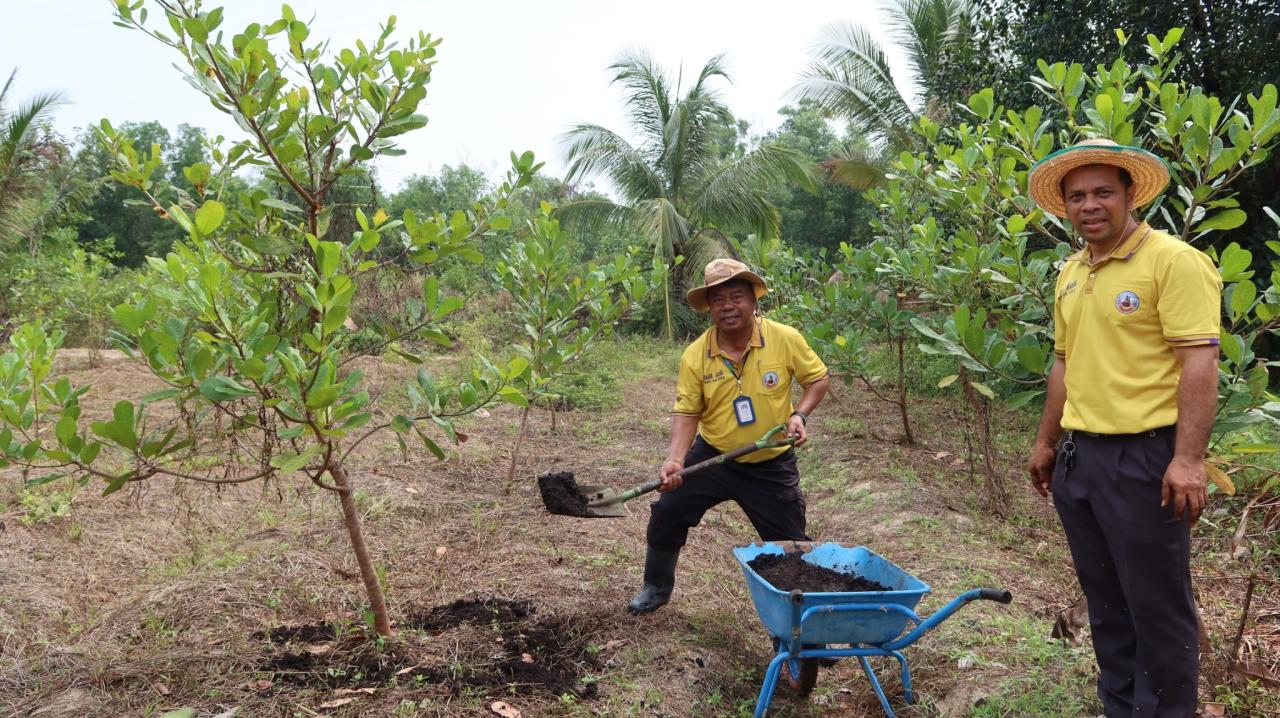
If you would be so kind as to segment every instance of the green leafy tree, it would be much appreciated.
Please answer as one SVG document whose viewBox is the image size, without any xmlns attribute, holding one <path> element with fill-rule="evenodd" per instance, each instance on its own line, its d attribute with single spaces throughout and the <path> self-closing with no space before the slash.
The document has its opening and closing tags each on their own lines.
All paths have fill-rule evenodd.
<svg viewBox="0 0 1280 718">
<path fill-rule="evenodd" d="M 818 192 L 810 192 L 788 182 L 774 182 L 767 197 L 779 210 L 782 228 L 788 243 L 798 249 L 803 248 L 837 250 L 844 241 L 856 246 L 868 243 L 873 237 L 870 225 L 876 210 L 855 186 L 858 182 L 836 181 L 823 182 Z M 828 115 L 809 100 L 801 100 L 798 104 L 782 108 L 779 113 L 786 118 L 778 129 L 768 134 L 765 139 L 795 150 L 815 163 L 835 168 L 833 160 L 850 152 L 852 148 L 865 152 L 870 148 L 851 128 L 842 136 L 833 131 L 828 121 Z"/>
<path fill-rule="evenodd" d="M 1017 113 L 998 104 L 990 87 L 972 95 L 967 105 L 972 121 L 949 129 L 923 118 L 918 124 L 924 149 L 899 156 L 892 179 L 877 199 L 907 232 L 915 256 L 883 265 L 933 304 L 931 311 L 911 320 L 923 339 L 922 350 L 954 359 L 957 371 L 940 382 L 959 387 L 978 418 L 979 443 L 986 471 L 989 502 L 998 513 L 1008 510 L 1004 474 L 996 471 L 990 436 L 990 402 L 1014 390 L 1005 403 L 1014 407 L 1037 396 L 1051 361 L 1052 338 L 1048 324 L 1052 312 L 1054 267 L 1071 249 L 1072 230 L 1065 223 L 1036 207 L 1025 192 L 1028 169 L 1055 149 L 1088 137 L 1105 136 L 1124 144 L 1140 144 L 1169 159 L 1173 168 L 1170 191 L 1146 210 L 1145 219 L 1191 242 L 1204 244 L 1207 235 L 1237 229 L 1247 220 L 1234 195 L 1234 183 L 1268 157 L 1280 141 L 1280 118 L 1274 85 L 1225 104 L 1199 87 L 1172 79 L 1179 56 L 1175 50 L 1181 33 L 1174 29 L 1163 38 L 1146 37 L 1147 62 L 1135 68 L 1120 58 L 1088 75 L 1080 64 L 1042 63 L 1035 84 L 1066 120 L 1055 129 L 1038 105 Z M 1223 267 L 1229 320 L 1255 315 L 1264 325 L 1274 316 L 1271 295 L 1248 285 L 1238 248 Z M 1224 349 L 1223 377 L 1228 387 L 1250 378 Z M 1250 422 L 1274 420 L 1262 400 L 1230 414 L 1238 419 L 1242 410 Z"/>
<path fill-rule="evenodd" d="M 531 409 L 527 399 L 547 401 L 552 410 L 552 431 L 555 432 L 554 403 L 556 384 L 596 339 L 607 336 L 631 308 L 645 299 L 652 285 L 661 283 L 667 272 L 666 266 L 656 261 L 649 276 L 643 274 L 636 260 L 637 250 L 633 248 L 608 260 L 583 264 L 576 260 L 568 234 L 562 231 L 549 203 L 543 203 L 539 215 L 530 221 L 529 233 L 505 249 L 495 271 L 502 287 L 511 295 L 513 323 L 524 327 L 525 335 L 515 348 L 520 357 L 517 387 L 508 387 L 509 397 L 524 406 L 507 476 L 507 491 L 513 484 L 521 446 Z"/>
<path fill-rule="evenodd" d="M 669 338 L 676 332 L 672 306 L 682 306 L 681 290 L 692 273 L 700 272 L 705 262 L 726 252 L 729 236 L 735 233 L 777 236 L 781 225 L 778 210 L 765 195 L 772 182 L 783 177 L 816 192 L 819 174 L 815 166 L 794 150 L 769 142 L 724 156 L 737 143 L 724 132 L 736 133 L 732 117 L 713 85 L 716 79 L 729 80 L 721 55 L 704 64 L 686 93 L 644 53 L 628 54 L 611 66 L 615 83 L 623 85 L 629 119 L 640 140 L 636 146 L 614 131 L 592 124 L 578 124 L 567 133 L 570 183 L 597 173 L 603 174 L 618 192 L 620 202 L 597 198 L 572 200 L 556 209 L 569 228 L 591 227 L 610 222 L 628 224 L 654 248 L 655 255 L 677 273 L 662 286 L 665 332 Z"/>
<path fill-rule="evenodd" d="M 240 126 L 246 138 L 211 151 L 212 162 L 183 168 L 191 193 L 158 178 L 166 162 L 156 150 L 142 152 L 104 121 L 101 131 L 115 164 L 111 175 L 146 198 L 157 215 L 180 226 L 184 238 L 164 258 L 151 258 L 147 296 L 114 308 L 118 345 L 149 367 L 166 387 L 135 402 L 119 401 L 108 420 L 82 424 L 78 400 L 86 388 L 48 377 L 55 344 L 39 326 L 24 326 L 14 336 L 14 351 L 0 359 L 1 450 L 5 461 L 52 472 L 39 482 L 64 474 L 106 482 L 104 494 L 160 474 L 220 485 L 300 475 L 337 498 L 369 602 L 365 618 L 382 637 L 392 635 L 381 582 L 366 540 L 347 463 L 360 443 L 389 428 L 404 447 L 404 436 L 417 436 L 432 453 L 444 453 L 423 427 L 434 427 L 455 440 L 451 418 L 474 410 L 506 391 L 513 372 L 486 365 L 458 387 L 438 387 L 424 369 L 409 386 L 409 410 L 391 417 L 372 404 L 358 371 L 351 370 L 344 326 L 360 274 L 378 268 L 371 255 L 382 242 L 394 243 L 409 260 L 426 266 L 448 255 L 478 255 L 470 241 L 511 224 L 503 209 L 507 198 L 537 170 L 531 153 L 515 158 L 512 173 L 490 202 L 470 213 L 421 217 L 409 210 L 399 219 L 356 212 L 359 231 L 348 237 L 324 239 L 333 213 L 329 194 L 340 180 L 380 154 L 398 154 L 397 137 L 427 123 L 417 110 L 424 99 L 439 41 L 423 34 L 393 43 L 394 17 L 373 38 L 330 55 L 286 4 L 278 18 L 231 33 L 221 31 L 222 9 L 205 10 L 198 0 L 159 0 L 163 29 L 148 26 L 145 3 L 117 2 L 117 24 L 143 32 L 180 55 L 188 82 Z M 418 331 L 429 332 L 462 302 L 441 297 L 427 282 Z M 261 167 L 274 193 L 255 187 L 233 203 L 223 201 L 235 171 L 251 165 Z M 278 198 L 291 191 L 301 205 Z"/>
</svg>

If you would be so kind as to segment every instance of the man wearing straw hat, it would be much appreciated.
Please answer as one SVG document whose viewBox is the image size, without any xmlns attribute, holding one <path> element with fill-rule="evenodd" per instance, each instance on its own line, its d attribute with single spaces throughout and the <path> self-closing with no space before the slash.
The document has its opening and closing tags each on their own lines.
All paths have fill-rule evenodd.
<svg viewBox="0 0 1280 718">
<path fill-rule="evenodd" d="M 697 525 L 707 510 L 727 500 L 736 500 L 763 540 L 807 540 L 805 508 L 794 451 L 789 447 L 763 449 L 692 475 L 686 480 L 676 475 L 682 468 L 755 441 L 770 428 L 784 423 L 797 446 L 806 440 L 806 421 L 827 392 L 827 368 L 796 329 L 756 316 L 757 300 L 769 291 L 763 279 L 738 260 L 717 258 L 704 267 L 704 284 L 687 292 L 688 303 L 697 310 L 709 312 L 712 326 L 685 349 L 680 364 L 669 449 L 660 470 L 660 497 L 653 505 L 648 527 L 643 589 L 628 604 L 634 614 L 650 613 L 668 602 L 674 586 L 676 564 L 690 528 Z M 792 405 L 792 380 L 804 388 L 797 405 Z"/>
<path fill-rule="evenodd" d="M 1052 498 L 1068 539 L 1076 573 L 1087 600 L 1094 648 L 1100 671 L 1098 690 L 1107 717 L 1189 718 L 1196 711 L 1199 662 L 1197 620 L 1189 569 L 1190 529 L 1208 500 L 1203 462 L 1216 408 L 1221 281 L 1208 255 L 1134 218 L 1134 211 L 1159 197 L 1170 179 L 1164 161 L 1146 151 L 1105 140 L 1089 140 L 1052 154 L 1033 167 L 1029 179 L 1030 196 L 1045 210 L 1068 220 L 1085 245 L 1063 263 L 1055 290 L 1055 362 L 1049 377 L 1047 399 L 1028 469 L 1036 491 Z"/>
</svg>

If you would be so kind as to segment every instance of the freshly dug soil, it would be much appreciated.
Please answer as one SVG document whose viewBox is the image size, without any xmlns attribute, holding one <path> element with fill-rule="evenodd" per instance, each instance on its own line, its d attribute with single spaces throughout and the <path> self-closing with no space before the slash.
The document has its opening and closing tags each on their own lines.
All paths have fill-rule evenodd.
<svg viewBox="0 0 1280 718">
<path fill-rule="evenodd" d="M 547 510 L 552 514 L 579 517 L 589 517 L 587 510 L 588 499 L 579 488 L 572 472 L 554 472 L 539 476 L 537 480 L 541 496 Z"/>
<path fill-rule="evenodd" d="M 785 591 L 799 590 L 805 592 L 875 592 L 895 590 L 857 575 L 839 572 L 804 561 L 801 553 L 784 553 L 780 554 L 762 554 L 748 562 L 749 566 L 778 590 Z"/>
<path fill-rule="evenodd" d="M 322 646 L 282 646 L 259 663 L 258 669 L 269 676 L 271 683 L 339 688 L 382 687 L 394 680 L 411 685 L 430 684 L 447 696 L 469 695 L 477 692 L 495 697 L 538 694 L 592 700 L 599 694 L 592 675 L 600 668 L 579 618 L 551 616 L 537 621 L 533 604 L 494 597 L 460 600 L 412 613 L 398 626 L 442 634 L 468 624 L 483 631 L 482 650 L 464 651 L 450 663 L 423 660 L 404 645 L 395 645 L 379 650 L 372 641 L 354 641 Z M 332 626 L 317 624 L 301 627 L 280 627 L 254 634 L 278 644 L 294 644 L 300 639 L 321 637 L 321 628 L 329 628 L 328 637 L 332 641 Z"/>
</svg>

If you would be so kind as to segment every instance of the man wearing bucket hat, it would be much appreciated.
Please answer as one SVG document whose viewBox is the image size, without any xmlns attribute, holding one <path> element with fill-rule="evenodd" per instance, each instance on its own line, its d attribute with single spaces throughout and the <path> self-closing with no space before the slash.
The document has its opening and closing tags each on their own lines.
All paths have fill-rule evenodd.
<svg viewBox="0 0 1280 718">
<path fill-rule="evenodd" d="M 627 606 L 632 613 L 650 613 L 668 602 L 674 586 L 676 564 L 690 528 L 697 525 L 707 510 L 727 500 L 736 500 L 763 540 L 807 540 L 805 509 L 794 452 L 790 447 L 763 449 L 694 474 L 685 480 L 676 475 L 682 468 L 755 441 L 769 428 L 784 423 L 797 446 L 806 440 L 806 420 L 826 395 L 828 370 L 796 329 L 756 316 L 757 300 L 769 291 L 763 279 L 738 260 L 717 258 L 705 266 L 703 284 L 687 292 L 688 302 L 695 310 L 709 312 L 712 326 L 685 349 L 681 359 L 669 450 L 660 470 L 661 496 L 653 505 L 648 527 L 643 589 Z M 792 380 L 804 388 L 797 405 L 792 406 Z"/>
<path fill-rule="evenodd" d="M 1063 262 L 1055 293 L 1055 362 L 1049 377 L 1047 400 L 1028 467 L 1034 488 L 1045 497 L 1051 493 L 1069 544 L 1077 576 L 1087 599 L 1094 647 L 1100 670 L 1098 692 L 1107 717 L 1189 718 L 1196 711 L 1199 662 L 1197 620 L 1189 569 L 1190 529 L 1207 502 L 1203 461 L 1216 407 L 1221 281 L 1208 255 L 1134 218 L 1133 212 L 1161 195 L 1170 178 L 1164 161 L 1146 151 L 1105 140 L 1089 140 L 1052 154 L 1033 167 L 1029 179 L 1030 196 L 1045 210 L 1067 219 L 1085 246 Z"/>
</svg>

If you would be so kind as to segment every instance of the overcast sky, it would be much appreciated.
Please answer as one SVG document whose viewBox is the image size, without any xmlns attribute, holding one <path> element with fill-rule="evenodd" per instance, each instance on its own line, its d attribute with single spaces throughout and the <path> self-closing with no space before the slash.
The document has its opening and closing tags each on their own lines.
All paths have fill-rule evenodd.
<svg viewBox="0 0 1280 718">
<path fill-rule="evenodd" d="M 625 132 L 619 87 L 610 86 L 607 68 L 628 47 L 644 47 L 665 67 L 696 73 L 708 58 L 725 51 L 733 84 L 724 87 L 723 97 L 736 115 L 749 121 L 757 134 L 781 123 L 777 114 L 823 27 L 832 22 L 858 21 L 875 28 L 879 19 L 873 0 L 791 0 L 766 2 L 671 0 L 619 3 L 579 0 L 461 0 L 295 0 L 291 4 L 300 18 L 315 17 L 311 39 L 330 38 L 332 50 L 350 45 L 358 38 L 374 38 L 387 16 L 395 13 L 401 38 L 420 29 L 444 39 L 423 111 L 431 118 L 427 127 L 400 138 L 406 157 L 380 159 L 379 174 L 385 188 L 395 188 L 408 174 L 437 172 L 442 165 L 467 163 L 495 176 L 506 170 L 509 151 L 533 150 L 556 176 L 564 173 L 563 149 L 557 138 L 574 122 L 587 121 Z M 172 65 L 180 56 L 139 32 L 113 26 L 111 0 L 0 0 L 0 74 L 19 68 L 11 96 L 21 99 L 41 91 L 62 91 L 70 104 L 57 110 L 56 125 L 65 135 L 105 117 L 114 122 L 157 120 L 171 130 L 184 121 L 238 140 L 240 130 L 183 81 Z M 225 0 L 226 18 L 221 29 L 232 35 L 250 22 L 268 23 L 280 16 L 277 2 Z M 150 24 L 165 23 L 154 5 Z"/>
</svg>

